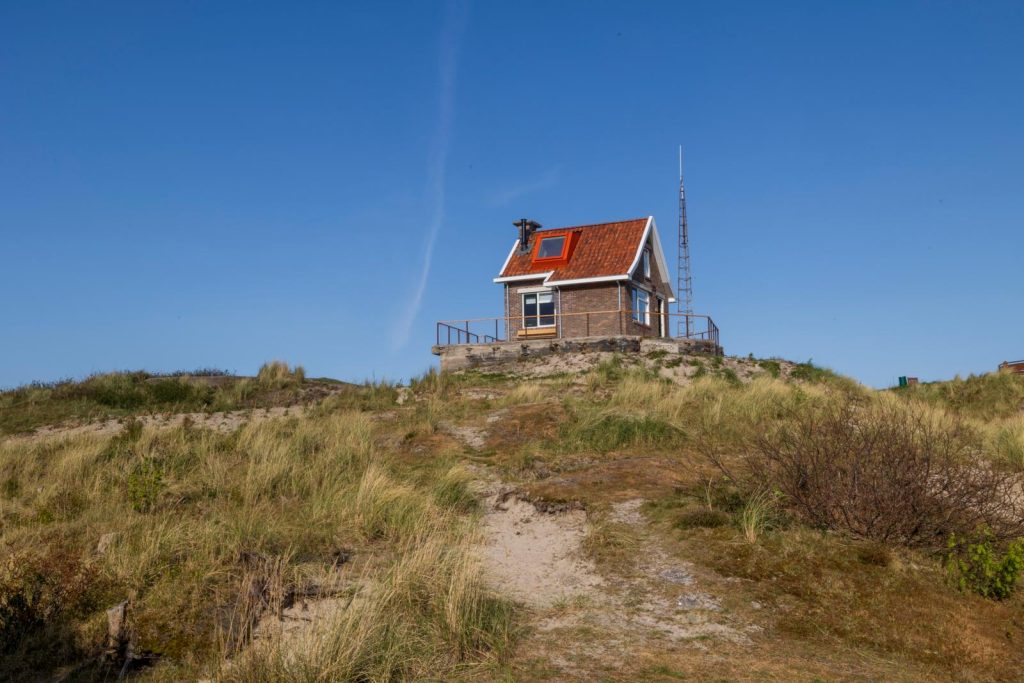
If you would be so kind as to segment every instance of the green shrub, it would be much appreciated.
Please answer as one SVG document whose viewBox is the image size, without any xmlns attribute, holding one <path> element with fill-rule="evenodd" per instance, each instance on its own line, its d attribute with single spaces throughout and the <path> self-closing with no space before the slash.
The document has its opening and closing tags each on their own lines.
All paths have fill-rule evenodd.
<svg viewBox="0 0 1024 683">
<path fill-rule="evenodd" d="M 263 364 L 257 374 L 256 381 L 261 387 L 270 388 L 284 388 L 300 384 L 305 381 L 305 371 L 303 367 L 297 365 L 292 368 L 284 361 L 275 360 Z"/>
<path fill-rule="evenodd" d="M 781 366 L 779 362 L 774 360 L 761 360 L 756 364 L 763 369 L 774 378 L 778 378 L 780 376 Z"/>
<path fill-rule="evenodd" d="M 834 373 L 830 370 L 816 366 L 810 359 L 807 362 L 798 364 L 794 366 L 790 373 L 790 378 L 808 382 L 821 382 L 826 381 L 834 377 Z"/>
<path fill-rule="evenodd" d="M 720 377 L 734 386 L 740 386 L 742 383 L 734 369 L 730 368 L 722 368 L 716 372 Z"/>
<path fill-rule="evenodd" d="M 972 539 L 961 539 L 951 534 L 948 545 L 947 568 L 951 577 L 962 591 L 969 590 L 989 599 L 1002 600 L 1012 595 L 1024 567 L 1024 539 L 1019 539 L 1007 545 L 1005 552 L 1000 553 L 995 546 L 991 532 L 984 528 Z"/>
<path fill-rule="evenodd" d="M 729 525 L 731 522 L 731 516 L 722 511 L 704 508 L 694 510 L 690 510 L 682 513 L 676 521 L 675 526 L 681 529 L 704 528 L 715 528 Z"/>
<path fill-rule="evenodd" d="M 59 626 L 61 615 L 69 613 L 79 613 L 97 607 L 97 599 L 104 586 L 94 565 L 63 549 L 37 549 L 15 551 L 0 561 L 0 654 L 9 653 L 26 639 L 35 635 L 42 629 L 49 626 Z M 68 648 L 68 643 L 46 642 L 50 648 Z"/>
<path fill-rule="evenodd" d="M 558 444 L 563 450 L 576 451 L 589 449 L 602 452 L 636 446 L 663 447 L 677 443 L 681 436 L 680 430 L 665 421 L 647 416 L 639 417 L 606 413 L 582 420 L 577 423 L 564 426 L 561 431 L 562 439 Z"/>
<path fill-rule="evenodd" d="M 208 403 L 214 393 L 212 388 L 206 387 L 194 386 L 183 380 L 167 378 L 146 385 L 150 394 L 157 403 L 166 404 L 180 404 L 195 401 L 202 403 Z"/>
<path fill-rule="evenodd" d="M 162 465 L 152 460 L 147 459 L 138 462 L 128 477 L 127 484 L 127 495 L 132 508 L 139 512 L 146 512 L 151 510 L 155 505 L 157 498 L 164 488 L 165 484 L 163 478 L 164 474 Z"/>
</svg>

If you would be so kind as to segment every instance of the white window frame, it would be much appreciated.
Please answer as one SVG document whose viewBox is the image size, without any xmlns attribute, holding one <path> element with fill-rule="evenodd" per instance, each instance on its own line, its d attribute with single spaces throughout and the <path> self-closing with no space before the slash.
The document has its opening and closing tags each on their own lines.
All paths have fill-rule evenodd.
<svg viewBox="0 0 1024 683">
<path fill-rule="evenodd" d="M 633 322 L 644 325 L 650 326 L 650 300 L 651 294 L 645 290 L 638 287 L 633 287 L 631 294 L 631 313 Z"/>
<path fill-rule="evenodd" d="M 521 309 L 522 327 L 531 329 L 555 327 L 558 319 L 557 312 L 557 306 L 553 291 L 549 289 L 541 290 L 539 289 L 535 291 L 521 292 Z M 528 297 L 536 297 L 537 314 L 528 317 L 536 321 L 537 324 L 528 326 L 527 324 L 526 303 L 525 299 Z M 540 312 L 540 303 L 539 298 L 545 295 L 550 296 L 554 312 L 550 315 L 542 315 Z M 550 317 L 553 321 L 548 324 L 541 324 L 541 319 Z"/>
<path fill-rule="evenodd" d="M 651 277 L 651 250 L 648 248 L 644 248 L 642 257 L 643 277 L 649 280 Z"/>
</svg>

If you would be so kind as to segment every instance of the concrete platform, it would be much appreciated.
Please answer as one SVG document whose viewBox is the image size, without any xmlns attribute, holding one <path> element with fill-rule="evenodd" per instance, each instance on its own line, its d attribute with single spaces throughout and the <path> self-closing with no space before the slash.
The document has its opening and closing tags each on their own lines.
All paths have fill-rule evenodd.
<svg viewBox="0 0 1024 683">
<path fill-rule="evenodd" d="M 526 359 L 556 354 L 607 352 L 624 353 L 648 353 L 652 351 L 692 355 L 723 355 L 722 348 L 709 341 L 677 338 L 643 338 L 639 336 L 595 336 L 589 337 L 562 339 L 526 340 L 480 344 L 440 345 L 432 346 L 432 353 L 440 357 L 441 371 L 451 371 L 472 368 L 497 366 Z"/>
</svg>

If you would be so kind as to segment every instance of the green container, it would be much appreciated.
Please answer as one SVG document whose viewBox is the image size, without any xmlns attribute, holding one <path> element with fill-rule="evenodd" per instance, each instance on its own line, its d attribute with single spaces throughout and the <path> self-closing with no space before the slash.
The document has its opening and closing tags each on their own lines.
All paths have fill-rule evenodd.
<svg viewBox="0 0 1024 683">
<path fill-rule="evenodd" d="M 899 387 L 903 388 L 908 386 L 908 381 L 906 376 L 901 376 L 898 378 L 899 386 Z"/>
</svg>

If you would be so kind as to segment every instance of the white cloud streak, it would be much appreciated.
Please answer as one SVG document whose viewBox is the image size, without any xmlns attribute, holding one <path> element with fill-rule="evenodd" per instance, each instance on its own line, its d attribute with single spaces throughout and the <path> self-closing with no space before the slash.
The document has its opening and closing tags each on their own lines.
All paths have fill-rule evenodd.
<svg viewBox="0 0 1024 683">
<path fill-rule="evenodd" d="M 462 0 L 449 0 L 445 6 L 444 18 L 440 38 L 439 63 L 439 102 L 437 128 L 430 147 L 427 174 L 427 192 L 430 204 L 428 227 L 420 275 L 406 308 L 398 320 L 394 338 L 395 348 L 402 348 L 408 344 L 412 327 L 421 307 L 431 269 L 434 249 L 444 218 L 445 202 L 445 181 L 447 161 L 454 115 L 454 105 L 459 45 L 467 21 L 468 5 Z"/>
<path fill-rule="evenodd" d="M 519 185 L 503 189 L 492 194 L 490 198 L 490 204 L 497 206 L 504 206 L 521 197 L 528 194 L 552 188 L 557 184 L 560 178 L 560 168 L 556 166 L 545 170 L 540 176 L 533 180 Z"/>
</svg>

